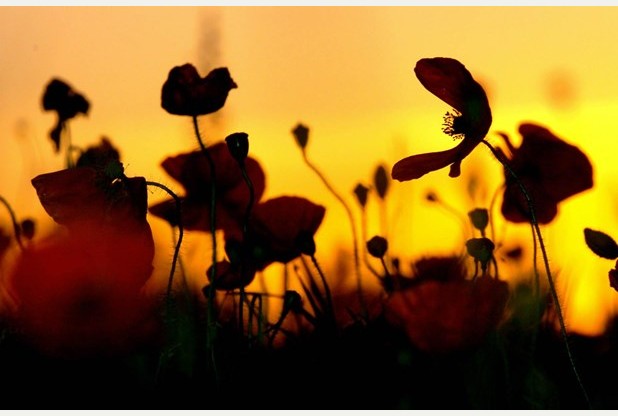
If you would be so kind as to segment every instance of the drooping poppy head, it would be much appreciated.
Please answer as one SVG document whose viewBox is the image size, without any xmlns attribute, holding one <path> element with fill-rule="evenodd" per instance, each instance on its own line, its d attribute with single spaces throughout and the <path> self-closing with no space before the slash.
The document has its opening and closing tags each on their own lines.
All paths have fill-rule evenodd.
<svg viewBox="0 0 618 416">
<path fill-rule="evenodd" d="M 182 224 L 185 229 L 210 232 L 210 214 L 212 177 L 207 159 L 201 150 L 166 158 L 161 165 L 165 171 L 182 185 L 186 193 L 182 199 Z M 250 200 L 250 193 L 237 161 L 233 158 L 224 142 L 220 142 L 208 148 L 215 166 L 217 229 L 239 228 Z M 259 201 L 265 189 L 265 175 L 259 163 L 251 157 L 247 157 L 244 162 L 245 168 L 254 188 L 254 201 Z M 150 213 L 165 220 L 173 226 L 177 225 L 176 205 L 174 199 L 169 199 L 150 207 Z"/>
<path fill-rule="evenodd" d="M 60 134 L 65 122 L 79 114 L 87 115 L 90 107 L 88 100 L 81 94 L 75 91 L 65 82 L 54 77 L 46 86 L 42 99 L 42 106 L 45 111 L 55 111 L 58 116 L 58 121 L 56 125 L 50 132 L 50 137 L 54 143 L 56 152 L 59 151 L 60 141 Z"/>
<path fill-rule="evenodd" d="M 533 202 L 537 223 L 546 224 L 550 222 L 556 217 L 558 210 L 558 203 L 593 186 L 593 173 L 592 166 L 587 156 L 577 147 L 567 143 L 542 126 L 530 123 L 524 123 L 519 126 L 519 132 L 522 136 L 522 142 L 519 148 L 513 148 L 509 164 L 527 190 Z M 531 220 L 527 201 L 520 188 L 506 167 L 504 171 L 506 185 L 501 210 L 504 217 L 509 221 L 517 223 L 527 222 Z"/>
<path fill-rule="evenodd" d="M 491 125 L 492 119 L 491 111 L 486 93 L 482 87 L 472 76 L 462 63 L 452 58 L 426 58 L 418 61 L 414 70 L 417 77 L 423 86 L 429 91 L 454 108 L 454 114 L 446 113 L 443 132 L 463 141 L 450 150 L 410 156 L 399 161 L 394 165 L 391 174 L 392 178 L 401 181 L 406 181 L 419 178 L 428 173 L 451 165 L 449 176 L 456 177 L 460 175 L 460 165 L 462 161 L 485 137 Z"/>
<path fill-rule="evenodd" d="M 224 67 L 213 69 L 206 77 L 201 78 L 194 66 L 188 63 L 171 69 L 162 88 L 161 99 L 161 107 L 171 114 L 191 116 L 205 115 L 216 112 L 223 107 L 227 99 L 229 91 L 237 87 L 230 74 L 228 69 Z"/>
</svg>

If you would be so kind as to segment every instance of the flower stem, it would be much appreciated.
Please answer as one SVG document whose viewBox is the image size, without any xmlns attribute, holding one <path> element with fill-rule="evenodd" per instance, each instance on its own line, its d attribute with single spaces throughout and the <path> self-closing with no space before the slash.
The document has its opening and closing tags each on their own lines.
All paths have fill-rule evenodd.
<svg viewBox="0 0 618 416">
<path fill-rule="evenodd" d="M 154 181 L 146 181 L 146 186 L 153 186 L 163 190 L 167 193 L 174 199 L 176 207 L 177 220 L 179 233 L 174 252 L 167 286 L 166 295 L 168 306 L 171 299 L 171 294 L 176 265 L 179 257 L 179 253 L 183 238 L 184 232 L 181 214 L 181 202 L 178 196 L 166 186 Z"/>
<path fill-rule="evenodd" d="M 211 275 L 210 277 L 211 287 L 208 294 L 208 312 L 207 316 L 208 334 L 207 343 L 209 348 L 212 348 L 215 331 L 215 327 L 214 317 L 215 313 L 214 308 L 215 292 L 214 288 L 216 276 L 217 254 L 216 229 L 216 176 L 215 165 L 211 155 L 207 148 L 204 144 L 200 134 L 197 116 L 193 116 L 192 119 L 195 133 L 199 146 L 206 158 L 210 169 L 211 188 L 210 189 L 210 228 L 212 240 L 212 266 L 210 269 Z"/>
<path fill-rule="evenodd" d="M 245 216 L 243 222 L 243 241 L 248 242 L 248 237 L 249 229 L 248 227 L 252 209 L 254 204 L 255 194 L 254 187 L 251 180 L 248 175 L 244 161 L 239 161 L 239 166 L 244 180 L 248 188 L 249 192 L 249 201 L 246 208 Z M 240 291 L 239 316 L 239 322 L 241 334 L 243 333 L 243 306 L 244 302 L 245 294 L 244 286 L 240 286 Z M 243 272 L 241 268 L 241 276 Z M 261 298 L 260 300 L 260 306 L 261 304 Z"/>
<path fill-rule="evenodd" d="M 336 321 L 335 317 L 331 291 L 323 272 L 321 269 L 315 256 L 311 255 L 311 259 L 314 265 L 317 270 L 323 284 L 326 297 L 327 304 L 329 312 L 332 316 L 333 321 Z"/>
<path fill-rule="evenodd" d="M 568 357 L 574 374 L 588 406 L 590 407 L 590 401 L 588 395 L 581 379 L 575 363 L 574 357 L 571 351 L 561 306 L 559 301 L 549 265 L 548 258 L 544 242 L 536 216 L 532 199 L 526 188 L 504 157 L 487 141 L 484 138 L 482 141 L 490 150 L 497 159 L 506 169 L 517 184 L 526 200 L 529 209 L 530 219 L 533 229 L 536 233 L 541 251 L 547 276 L 551 294 L 554 301 L 561 332 Z"/>
<path fill-rule="evenodd" d="M 23 243 L 21 239 L 21 230 L 16 218 L 15 214 L 12 208 L 8 202 L 4 197 L 0 196 L 0 201 L 7 209 L 10 215 L 14 230 L 15 237 L 20 249 L 24 250 L 24 246 Z"/>
<path fill-rule="evenodd" d="M 367 309 L 366 307 L 362 289 L 362 276 L 361 276 L 357 234 L 355 224 L 353 213 L 343 198 L 338 194 L 325 177 L 316 166 L 311 163 L 307 156 L 305 149 L 303 147 L 302 152 L 303 158 L 308 167 L 320 178 L 326 187 L 335 197 L 341 204 L 344 208 L 349 219 L 352 233 L 353 243 L 353 249 L 355 270 L 357 279 L 357 291 L 362 315 L 367 318 Z"/>
</svg>

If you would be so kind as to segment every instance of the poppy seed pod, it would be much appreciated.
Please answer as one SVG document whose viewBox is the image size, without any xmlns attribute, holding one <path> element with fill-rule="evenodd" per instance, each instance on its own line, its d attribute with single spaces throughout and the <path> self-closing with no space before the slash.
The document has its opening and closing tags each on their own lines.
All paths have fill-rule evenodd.
<svg viewBox="0 0 618 416">
<path fill-rule="evenodd" d="M 248 135 L 245 133 L 239 132 L 241 133 L 234 133 L 227 136 L 225 140 L 231 155 L 242 165 L 247 157 L 249 148 Z"/>
</svg>

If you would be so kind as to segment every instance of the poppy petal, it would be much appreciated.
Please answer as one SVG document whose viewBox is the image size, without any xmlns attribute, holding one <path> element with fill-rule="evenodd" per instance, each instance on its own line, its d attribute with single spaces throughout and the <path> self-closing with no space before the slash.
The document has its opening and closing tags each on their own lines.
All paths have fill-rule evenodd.
<svg viewBox="0 0 618 416">
<path fill-rule="evenodd" d="M 393 166 L 391 174 L 392 178 L 399 181 L 408 181 L 413 179 L 417 179 L 430 172 L 438 170 L 457 162 L 459 153 L 457 147 L 443 151 L 409 156 L 399 161 Z"/>
</svg>

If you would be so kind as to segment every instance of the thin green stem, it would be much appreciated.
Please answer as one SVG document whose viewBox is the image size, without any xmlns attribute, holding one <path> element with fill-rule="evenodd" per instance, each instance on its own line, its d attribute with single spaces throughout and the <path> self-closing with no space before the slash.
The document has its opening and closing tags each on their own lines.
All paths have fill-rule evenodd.
<svg viewBox="0 0 618 416">
<path fill-rule="evenodd" d="M 366 317 L 367 315 L 367 310 L 362 289 L 362 278 L 360 268 L 360 263 L 356 228 L 353 214 L 347 203 L 345 201 L 334 189 L 324 175 L 320 172 L 318 168 L 311 163 L 307 156 L 305 149 L 303 147 L 302 152 L 303 158 L 308 167 L 320 178 L 327 189 L 331 192 L 344 208 L 349 219 L 352 233 L 353 243 L 353 249 L 355 270 L 357 279 L 357 289 L 359 301 L 362 313 Z"/>
<path fill-rule="evenodd" d="M 20 249 L 24 249 L 23 243 L 21 239 L 21 229 L 18 223 L 14 212 L 12 208 L 8 202 L 4 197 L 0 196 L 0 201 L 7 209 L 11 218 L 12 223 L 14 230 L 15 237 Z"/>
<path fill-rule="evenodd" d="M 549 262 L 544 242 L 539 225 L 537 220 L 533 202 L 531 197 L 526 188 L 503 155 L 497 151 L 489 142 L 484 139 L 481 141 L 489 148 L 492 153 L 498 160 L 508 171 L 511 176 L 517 184 L 526 200 L 528 206 L 531 224 L 538 238 L 539 247 L 540 247 L 549 284 L 550 290 L 555 306 L 560 326 L 561 335 L 563 337 L 566 350 L 572 369 L 588 406 L 590 407 L 590 401 L 586 390 L 581 379 L 575 363 L 574 357 L 571 351 L 562 310 L 549 266 Z"/>
</svg>

